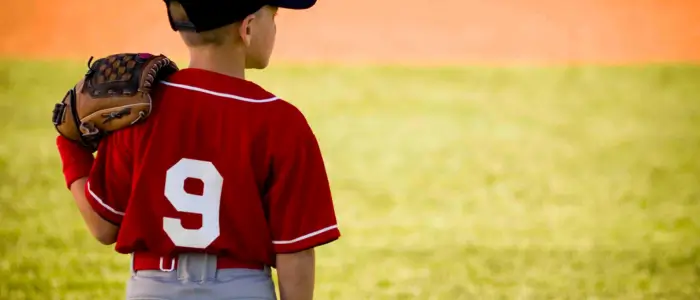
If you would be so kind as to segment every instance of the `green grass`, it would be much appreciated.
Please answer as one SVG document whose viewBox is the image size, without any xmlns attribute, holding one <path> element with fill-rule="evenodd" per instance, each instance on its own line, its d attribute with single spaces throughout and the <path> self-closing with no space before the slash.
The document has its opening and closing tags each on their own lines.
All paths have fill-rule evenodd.
<svg viewBox="0 0 700 300">
<path fill-rule="evenodd" d="M 319 250 L 317 299 L 700 299 L 700 67 L 680 66 L 485 69 L 481 68 L 312 67 L 287 66 L 251 73 L 250 77 L 302 108 L 317 133 L 327 161 L 343 238 Z M 0 299 L 122 299 L 130 260 L 91 240 L 63 183 L 50 118 L 52 107 L 84 72 L 83 64 L 6 61 L 0 65 Z"/>
</svg>

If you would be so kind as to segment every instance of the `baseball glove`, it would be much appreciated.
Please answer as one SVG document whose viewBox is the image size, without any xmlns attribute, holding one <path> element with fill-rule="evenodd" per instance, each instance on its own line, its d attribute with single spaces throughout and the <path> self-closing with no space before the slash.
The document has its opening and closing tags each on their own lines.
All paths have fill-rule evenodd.
<svg viewBox="0 0 700 300">
<path fill-rule="evenodd" d="M 163 55 L 155 55 L 144 53 L 120 53 L 101 58 L 92 63 L 92 56 L 88 64 L 89 71 L 74 87 L 67 92 L 62 102 L 55 105 L 52 118 L 54 126 L 61 135 L 86 147 L 94 152 L 97 148 L 100 139 L 111 132 L 125 128 L 145 119 L 151 114 L 151 90 L 155 83 L 175 73 L 178 69 L 175 63 Z"/>
</svg>

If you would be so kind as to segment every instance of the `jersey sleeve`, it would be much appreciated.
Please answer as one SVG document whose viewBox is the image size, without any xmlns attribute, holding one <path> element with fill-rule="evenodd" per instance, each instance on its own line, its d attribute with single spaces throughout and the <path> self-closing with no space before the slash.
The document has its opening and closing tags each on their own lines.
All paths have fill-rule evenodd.
<svg viewBox="0 0 700 300">
<path fill-rule="evenodd" d="M 269 218 L 273 246 L 276 253 L 292 253 L 316 247 L 332 242 L 340 237 L 340 233 L 336 219 L 329 183 L 325 166 L 317 140 L 305 119 L 301 115 L 301 120 L 297 120 L 294 124 L 288 124 L 282 135 L 277 135 L 272 160 L 272 179 L 265 197 L 268 204 Z"/>
<path fill-rule="evenodd" d="M 130 195 L 131 185 L 131 172 L 133 167 L 131 155 L 127 147 L 122 147 L 124 137 L 118 132 L 104 138 L 100 142 L 95 161 L 92 168 L 85 188 L 86 196 L 93 210 L 104 219 L 116 225 L 120 224 L 125 213 L 126 205 Z"/>
</svg>

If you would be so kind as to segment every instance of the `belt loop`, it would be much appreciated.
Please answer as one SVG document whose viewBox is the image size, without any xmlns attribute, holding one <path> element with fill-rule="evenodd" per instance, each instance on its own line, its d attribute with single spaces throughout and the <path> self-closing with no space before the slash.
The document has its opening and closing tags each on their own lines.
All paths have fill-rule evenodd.
<svg viewBox="0 0 700 300">
<path fill-rule="evenodd" d="M 189 262 L 187 254 L 177 254 L 174 259 L 177 259 L 178 267 L 176 271 L 176 275 L 179 281 L 180 280 L 181 281 L 185 279 L 185 278 L 189 278 L 189 273 L 188 271 L 190 262 Z"/>
<path fill-rule="evenodd" d="M 159 266 L 161 271 L 168 272 L 170 272 L 174 270 L 175 268 L 175 257 L 171 258 L 170 267 L 167 269 L 164 268 L 164 257 L 161 256 L 160 259 Z"/>
<path fill-rule="evenodd" d="M 200 276 L 200 282 L 204 282 L 208 280 L 210 270 L 208 262 L 209 255 L 206 253 L 204 253 L 203 258 L 202 268 Z"/>
<path fill-rule="evenodd" d="M 219 258 L 217 254 L 205 254 L 204 264 L 206 269 L 204 275 L 208 281 L 211 280 L 216 280 L 217 277 L 218 279 L 218 260 Z"/>
<path fill-rule="evenodd" d="M 131 253 L 130 254 L 130 272 L 132 277 L 136 275 L 136 272 L 134 266 L 134 257 L 135 253 L 133 252 Z"/>
</svg>

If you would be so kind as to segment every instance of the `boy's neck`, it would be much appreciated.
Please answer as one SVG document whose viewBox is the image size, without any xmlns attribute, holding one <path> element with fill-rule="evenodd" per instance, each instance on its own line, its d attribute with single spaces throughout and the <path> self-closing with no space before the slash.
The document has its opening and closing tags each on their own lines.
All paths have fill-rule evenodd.
<svg viewBox="0 0 700 300">
<path fill-rule="evenodd" d="M 190 49 L 190 61 L 189 68 L 196 68 L 218 73 L 225 75 L 242 79 L 245 79 L 245 59 L 242 53 L 239 51 L 229 49 L 219 48 L 201 47 L 203 48 L 194 48 Z"/>
</svg>

